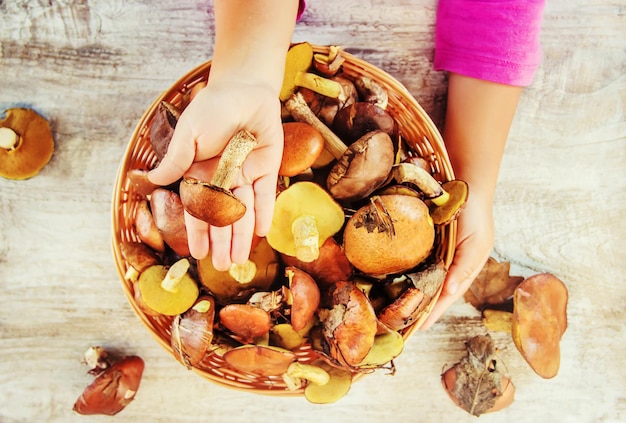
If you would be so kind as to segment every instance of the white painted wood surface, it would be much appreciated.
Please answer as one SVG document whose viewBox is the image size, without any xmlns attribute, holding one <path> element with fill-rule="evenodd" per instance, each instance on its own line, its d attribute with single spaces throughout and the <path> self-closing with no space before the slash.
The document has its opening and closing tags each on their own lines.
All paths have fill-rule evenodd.
<svg viewBox="0 0 626 423">
<path fill-rule="evenodd" d="M 107 417 L 83 417 L 72 413 L 72 404 L 90 380 L 80 359 L 87 346 L 100 345 L 143 356 L 147 365 L 137 399 L 114 419 L 131 422 L 193 422 L 204 421 L 251 422 L 421 422 L 476 421 L 451 403 L 439 383 L 440 370 L 461 358 L 465 339 L 485 331 L 475 310 L 459 302 L 430 331 L 413 335 L 398 361 L 395 377 L 379 372 L 356 383 L 347 397 L 334 405 L 316 406 L 301 399 L 258 396 L 216 386 L 179 366 L 154 340 L 129 307 L 113 264 L 110 243 L 110 207 L 115 175 L 126 144 L 144 109 L 182 74 L 211 57 L 213 37 L 211 2 L 199 0 L 182 2 L 135 0 L 0 1 L 0 109 L 23 105 L 33 107 L 51 120 L 56 142 L 55 156 L 41 174 L 27 181 L 0 181 L 0 419 L 2 423 L 110 421 Z M 609 0 L 548 1 L 543 27 L 544 61 L 532 86 L 524 92 L 506 151 L 495 208 L 497 234 L 494 256 L 513 263 L 512 273 L 523 276 L 550 271 L 566 282 L 570 292 L 569 327 L 562 341 L 562 364 L 558 377 L 543 381 L 525 364 L 506 335 L 494 335 L 517 389 L 515 404 L 503 411 L 479 418 L 486 422 L 615 422 L 626 419 L 625 288 L 626 190 L 626 24 L 624 2 Z M 442 120 L 446 87 L 445 75 L 432 70 L 435 0 L 339 1 L 312 0 L 293 38 L 320 44 L 338 44 L 394 75 L 404 83 L 439 125 Z"/>
</svg>

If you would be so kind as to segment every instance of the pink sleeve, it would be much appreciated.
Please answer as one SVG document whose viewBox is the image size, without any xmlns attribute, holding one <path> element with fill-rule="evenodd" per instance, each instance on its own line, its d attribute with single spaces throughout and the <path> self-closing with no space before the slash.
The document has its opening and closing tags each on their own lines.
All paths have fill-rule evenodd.
<svg viewBox="0 0 626 423">
<path fill-rule="evenodd" d="M 541 49 L 539 38 L 545 0 L 439 0 L 437 15 L 434 65 L 436 70 L 444 70 L 472 77 L 510 85 L 525 86 L 530 84 L 541 61 Z"/>
<path fill-rule="evenodd" d="M 305 8 L 306 8 L 306 4 L 305 0 L 299 0 L 299 4 L 297 16 L 297 20 L 300 20 L 301 17 L 304 12 Z"/>
</svg>

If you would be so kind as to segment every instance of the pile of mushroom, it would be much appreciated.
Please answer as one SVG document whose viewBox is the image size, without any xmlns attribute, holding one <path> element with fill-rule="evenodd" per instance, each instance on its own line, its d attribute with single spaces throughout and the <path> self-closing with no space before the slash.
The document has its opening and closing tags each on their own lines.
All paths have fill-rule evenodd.
<svg viewBox="0 0 626 423">
<path fill-rule="evenodd" d="M 278 181 L 275 214 L 267 238 L 255 239 L 249 261 L 222 272 L 213 269 L 210 258 L 197 261 L 190 258 L 183 216 L 183 210 L 216 226 L 228 225 L 240 218 L 246 208 L 231 193 L 232 178 L 255 143 L 253 134 L 243 131 L 235 135 L 223 153 L 213 181 L 182 180 L 170 187 L 153 187 L 145 176 L 149 168 L 128 171 L 129 189 L 140 198 L 133 213 L 137 242 L 127 242 L 122 251 L 130 269 L 126 277 L 135 290 L 136 305 L 148 317 L 171 325 L 171 345 L 176 357 L 188 368 L 199 367 L 212 355 L 220 355 L 227 366 L 251 377 L 281 377 L 285 390 L 301 390 L 311 403 L 332 403 L 347 393 L 354 375 L 382 368 L 393 368 L 393 359 L 402 352 L 405 332 L 428 313 L 445 277 L 446 269 L 437 250 L 440 228 L 455 219 L 467 198 L 467 185 L 462 181 L 438 182 L 410 151 L 387 107 L 387 93 L 375 80 L 343 74 L 341 48 L 331 47 L 328 55 L 316 54 L 308 43 L 300 43 L 289 49 L 282 96 L 285 148 Z M 158 160 L 163 157 L 182 107 L 163 102 L 151 122 L 150 140 Z M 297 354 L 304 348 L 308 354 Z"/>
</svg>

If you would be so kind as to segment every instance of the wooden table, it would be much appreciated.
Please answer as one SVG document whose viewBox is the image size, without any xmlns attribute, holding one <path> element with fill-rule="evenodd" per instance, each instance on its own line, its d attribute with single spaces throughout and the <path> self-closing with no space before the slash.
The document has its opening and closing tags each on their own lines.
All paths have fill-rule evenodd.
<svg viewBox="0 0 626 423">
<path fill-rule="evenodd" d="M 85 418 L 72 413 L 73 402 L 92 379 L 80 359 L 88 346 L 99 345 L 142 356 L 147 363 L 142 384 L 134 402 L 116 417 L 116 421 L 143 422 L 253 421 L 316 422 L 475 422 L 474 418 L 453 405 L 439 384 L 440 371 L 463 356 L 465 339 L 485 332 L 478 313 L 465 303 L 456 304 L 430 331 L 414 334 L 397 360 L 395 377 L 380 371 L 354 384 L 349 395 L 334 405 L 315 406 L 302 399 L 266 397 L 220 387 L 185 369 L 160 347 L 132 311 L 124 295 L 111 254 L 111 200 L 117 168 L 129 138 L 143 112 L 157 96 L 183 74 L 211 57 L 213 38 L 211 1 L 63 1 L 0 2 L 0 107 L 30 106 L 49 118 L 57 145 L 51 163 L 36 177 L 23 181 L 0 180 L 0 422 L 111 421 L 104 417 Z M 626 418 L 625 303 L 626 165 L 626 22 L 622 2 L 574 0 L 548 3 L 543 28 L 544 61 L 532 85 L 523 95 L 505 155 L 495 207 L 497 237 L 493 256 L 512 263 L 512 273 L 523 276 L 550 271 L 566 282 L 569 289 L 569 327 L 562 341 L 562 364 L 557 378 L 542 380 L 523 361 L 506 334 L 493 335 L 517 389 L 516 400 L 507 410 L 481 417 L 481 422 L 613 422 Z M 432 70 L 435 0 L 389 0 L 382 2 L 312 0 L 293 38 L 319 44 L 336 44 L 389 72 L 406 85 L 439 125 L 443 121 L 446 75 Z"/>
</svg>

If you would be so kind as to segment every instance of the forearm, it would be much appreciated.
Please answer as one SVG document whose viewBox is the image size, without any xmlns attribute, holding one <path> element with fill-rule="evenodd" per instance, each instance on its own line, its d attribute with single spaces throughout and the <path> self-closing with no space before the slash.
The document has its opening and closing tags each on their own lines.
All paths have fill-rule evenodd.
<svg viewBox="0 0 626 423">
<path fill-rule="evenodd" d="M 447 114 L 443 136 L 456 177 L 465 180 L 470 185 L 470 194 L 490 203 L 493 199 L 503 152 L 522 89 L 522 87 L 500 84 L 451 73 L 449 81 Z"/>
<path fill-rule="evenodd" d="M 298 0 L 214 0 L 215 26 L 215 42 L 211 75 L 211 79 L 232 79 L 237 78 L 254 82 L 269 83 L 277 92 L 282 84 L 286 51 L 288 50 L 295 24 L 298 7 Z"/>
</svg>

